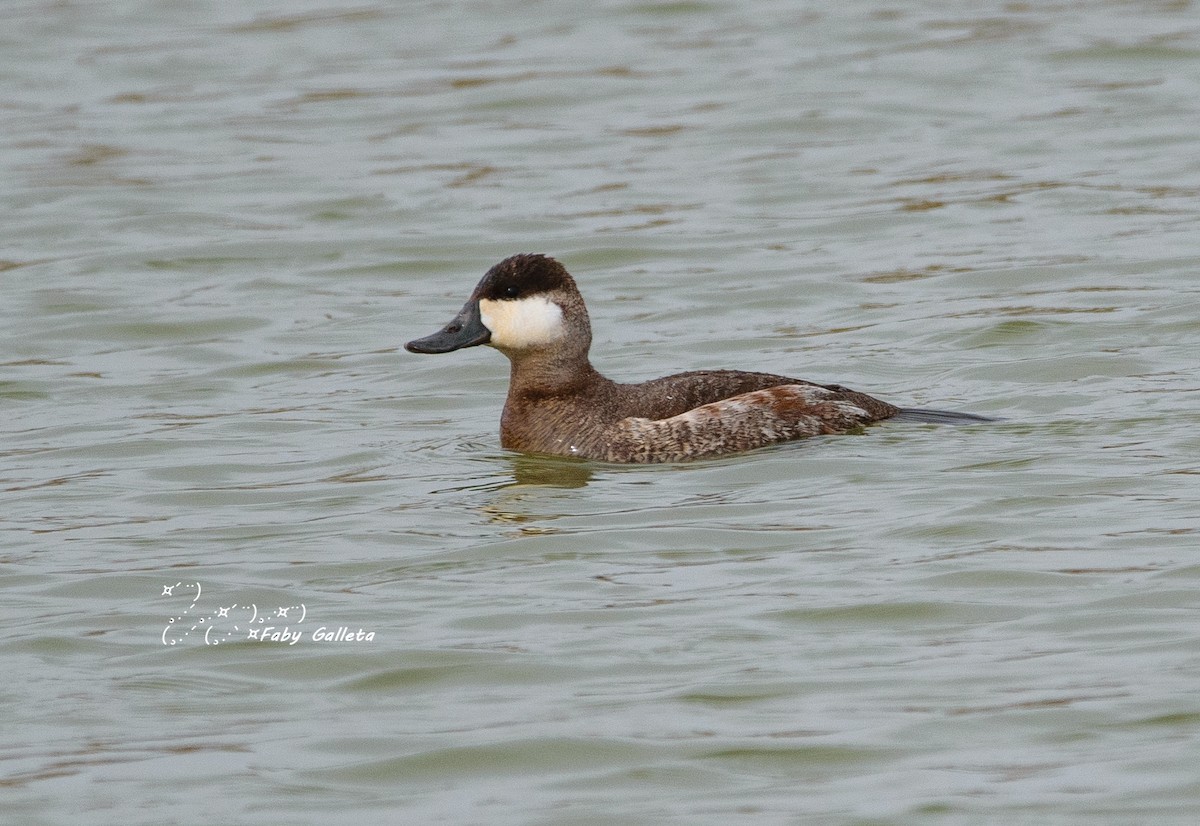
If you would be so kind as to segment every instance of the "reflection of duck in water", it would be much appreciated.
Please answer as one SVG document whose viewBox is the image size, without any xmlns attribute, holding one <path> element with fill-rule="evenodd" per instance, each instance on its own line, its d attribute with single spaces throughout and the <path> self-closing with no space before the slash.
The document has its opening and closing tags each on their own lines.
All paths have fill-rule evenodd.
<svg viewBox="0 0 1200 826">
<path fill-rule="evenodd" d="M 587 462 L 567 461 L 558 457 L 527 454 L 511 454 L 513 482 L 509 484 L 520 487 L 531 486 L 566 489 L 585 487 L 591 480 L 593 466 Z"/>
<path fill-rule="evenodd" d="M 650 463 L 680 461 L 728 454 L 813 435 L 842 433 L 897 415 L 928 421 L 987 421 L 981 417 L 940 411 L 906 410 L 838 385 L 822 385 L 774 374 L 724 370 L 687 372 L 637 384 L 617 384 L 595 371 L 588 358 L 592 332 L 585 304 L 571 276 L 560 263 L 546 256 L 525 254 L 506 259 L 488 270 L 458 315 L 438 333 L 405 344 L 414 353 L 443 353 L 485 343 L 503 352 L 511 361 L 510 387 L 501 422 L 501 445 L 513 450 L 627 463 Z"/>
</svg>

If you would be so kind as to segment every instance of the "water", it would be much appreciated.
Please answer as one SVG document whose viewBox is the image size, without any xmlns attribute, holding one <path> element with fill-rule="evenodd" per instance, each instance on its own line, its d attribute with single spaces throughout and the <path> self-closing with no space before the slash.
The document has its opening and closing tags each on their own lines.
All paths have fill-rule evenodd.
<svg viewBox="0 0 1200 826">
<path fill-rule="evenodd" d="M 1200 800 L 1196 398 L 1200 35 L 1192 3 L 635 3 L 159 3 L 13 2 L 0 11 L 4 170 L 0 464 L 0 660 L 5 670 L 0 806 L 21 823 L 810 823 L 1194 823 Z M 487 266 L 518 250 L 556 254 L 576 275 L 592 310 L 597 367 L 625 381 L 686 369 L 740 366 L 847 384 L 903 405 L 964 409 L 1005 418 L 997 425 L 951 428 L 899 423 L 691 466 L 627 468 L 520 457 L 497 447 L 506 364 L 490 350 L 417 358 L 399 347 L 448 321 Z"/>
</svg>

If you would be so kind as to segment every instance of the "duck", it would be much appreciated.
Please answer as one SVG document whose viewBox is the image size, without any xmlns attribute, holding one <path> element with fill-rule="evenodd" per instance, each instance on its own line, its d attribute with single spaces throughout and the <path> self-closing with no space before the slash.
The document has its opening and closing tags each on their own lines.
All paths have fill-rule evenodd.
<svg viewBox="0 0 1200 826">
<path fill-rule="evenodd" d="M 719 457 L 808 437 L 859 432 L 868 424 L 898 417 L 941 423 L 988 421 L 984 416 L 946 411 L 902 408 L 853 389 L 768 373 L 733 370 L 693 370 L 639 383 L 618 383 L 602 375 L 589 361 L 592 334 L 588 311 L 575 281 L 561 263 L 547 255 L 522 253 L 505 258 L 487 271 L 456 316 L 437 333 L 405 343 L 406 350 L 418 354 L 441 354 L 484 344 L 498 350 L 510 360 L 510 382 L 500 424 L 500 446 L 514 451 L 625 464 L 671 463 Z"/>
</svg>

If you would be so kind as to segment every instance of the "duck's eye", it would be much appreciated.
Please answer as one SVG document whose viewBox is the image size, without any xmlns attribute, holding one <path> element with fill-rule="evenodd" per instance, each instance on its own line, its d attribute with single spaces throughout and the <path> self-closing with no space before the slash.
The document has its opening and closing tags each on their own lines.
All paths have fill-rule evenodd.
<svg viewBox="0 0 1200 826">
<path fill-rule="evenodd" d="M 504 296 L 507 298 L 517 298 L 519 294 L 519 289 L 515 286 L 509 286 L 504 289 Z"/>
</svg>

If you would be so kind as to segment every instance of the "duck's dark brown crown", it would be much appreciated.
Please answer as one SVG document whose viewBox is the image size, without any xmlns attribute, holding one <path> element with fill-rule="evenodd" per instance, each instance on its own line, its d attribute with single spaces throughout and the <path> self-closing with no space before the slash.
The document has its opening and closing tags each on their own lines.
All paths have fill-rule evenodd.
<svg viewBox="0 0 1200 826">
<path fill-rule="evenodd" d="M 518 254 L 505 259 L 491 268 L 485 275 L 478 288 L 478 298 L 494 300 L 512 300 L 539 293 L 546 293 L 565 288 L 574 288 L 574 282 L 563 266 L 553 258 L 540 254 Z"/>
</svg>

